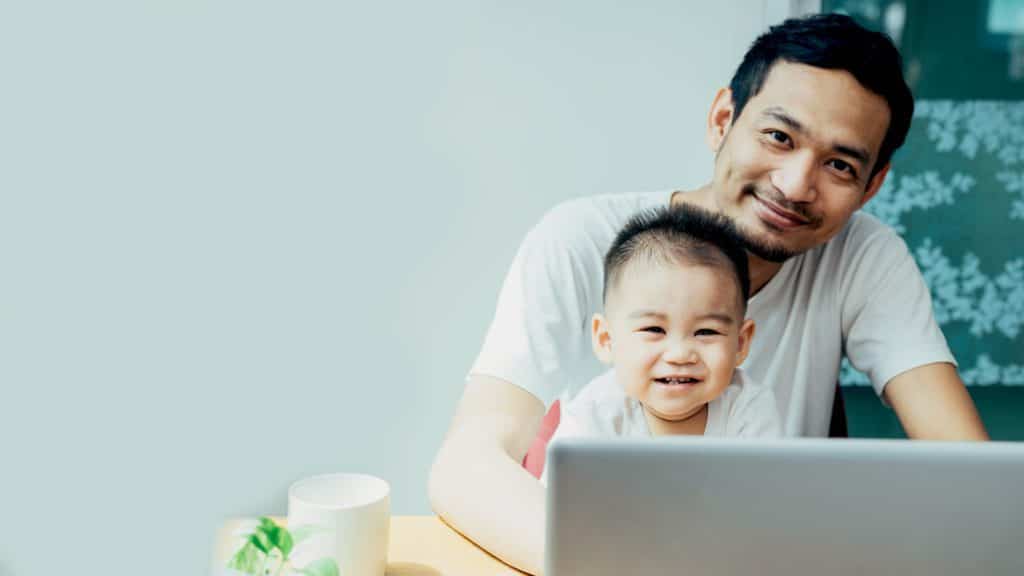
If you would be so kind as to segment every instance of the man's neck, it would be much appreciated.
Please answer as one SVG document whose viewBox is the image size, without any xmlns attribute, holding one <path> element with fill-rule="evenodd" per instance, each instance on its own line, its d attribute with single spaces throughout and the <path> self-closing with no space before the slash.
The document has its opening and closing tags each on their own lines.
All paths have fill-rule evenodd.
<svg viewBox="0 0 1024 576">
<path fill-rule="evenodd" d="M 755 295 L 778 273 L 783 263 L 766 261 L 748 252 L 748 262 L 751 292 L 751 296 Z"/>
<path fill-rule="evenodd" d="M 778 272 L 782 268 L 782 263 L 766 261 L 753 255 L 748 252 L 748 262 L 752 296 L 758 293 Z M 675 205 L 685 203 L 697 206 L 716 213 L 721 211 L 715 199 L 710 183 L 700 188 L 690 191 L 677 191 L 672 194 L 670 204 Z"/>
</svg>

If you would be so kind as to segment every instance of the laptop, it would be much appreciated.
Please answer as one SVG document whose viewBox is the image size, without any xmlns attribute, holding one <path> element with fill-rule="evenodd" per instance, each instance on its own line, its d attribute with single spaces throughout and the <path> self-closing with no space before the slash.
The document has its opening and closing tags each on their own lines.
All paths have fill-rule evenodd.
<svg viewBox="0 0 1024 576">
<path fill-rule="evenodd" d="M 673 437 L 644 439 L 568 439 L 554 443 L 548 456 L 546 576 L 600 576 L 655 575 L 716 576 L 888 575 L 907 576 L 1024 575 L 1024 444 L 918 442 L 890 440 L 837 440 L 815 439 L 754 440 Z"/>
</svg>

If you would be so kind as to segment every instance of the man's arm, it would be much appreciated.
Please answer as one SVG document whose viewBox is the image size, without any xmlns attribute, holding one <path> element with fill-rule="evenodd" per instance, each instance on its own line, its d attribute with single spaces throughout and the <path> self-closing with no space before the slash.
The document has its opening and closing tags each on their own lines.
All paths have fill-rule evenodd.
<svg viewBox="0 0 1024 576">
<path fill-rule="evenodd" d="M 894 409 L 908 437 L 916 439 L 955 440 L 989 440 L 988 435 L 973 402 L 954 365 L 945 362 L 924 365 L 904 372 L 892 378 L 885 387 L 883 397 Z"/>
<path fill-rule="evenodd" d="M 448 433 L 434 461 L 429 480 L 429 494 L 432 507 L 448 524 L 505 562 L 532 574 L 540 574 L 543 564 L 545 490 L 540 482 L 522 467 L 521 462 L 535 436 L 544 413 L 544 404 L 525 390 L 505 380 L 471 374 Z"/>
</svg>

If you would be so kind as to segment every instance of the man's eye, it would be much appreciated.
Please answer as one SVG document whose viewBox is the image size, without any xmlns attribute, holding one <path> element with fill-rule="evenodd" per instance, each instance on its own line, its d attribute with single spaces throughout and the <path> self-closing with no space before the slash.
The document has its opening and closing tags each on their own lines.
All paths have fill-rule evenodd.
<svg viewBox="0 0 1024 576">
<path fill-rule="evenodd" d="M 769 130 L 767 133 L 768 137 L 773 141 L 780 144 L 786 144 L 788 145 L 791 141 L 790 137 L 786 133 L 776 130 Z"/>
<path fill-rule="evenodd" d="M 849 163 L 843 160 L 839 159 L 831 159 L 828 163 L 831 167 L 840 172 L 845 173 L 853 177 L 856 177 L 856 171 L 854 167 Z"/>
<path fill-rule="evenodd" d="M 639 330 L 645 332 L 656 334 L 663 334 L 665 333 L 663 328 L 656 326 L 647 326 L 649 327 L 644 327 Z"/>
<path fill-rule="evenodd" d="M 710 336 L 719 335 L 722 333 L 713 329 L 706 328 L 704 329 L 700 329 L 695 332 L 695 336 Z"/>
</svg>

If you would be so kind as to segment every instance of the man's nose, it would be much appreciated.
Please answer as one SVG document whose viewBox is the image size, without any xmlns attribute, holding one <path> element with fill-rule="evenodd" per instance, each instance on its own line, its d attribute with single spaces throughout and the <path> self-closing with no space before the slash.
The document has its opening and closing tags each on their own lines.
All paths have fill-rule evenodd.
<svg viewBox="0 0 1024 576">
<path fill-rule="evenodd" d="M 774 187 L 790 201 L 804 203 L 813 201 L 817 196 L 816 183 L 816 160 L 808 150 L 806 153 L 792 153 L 784 160 L 783 164 L 771 173 L 770 179 Z"/>
</svg>

